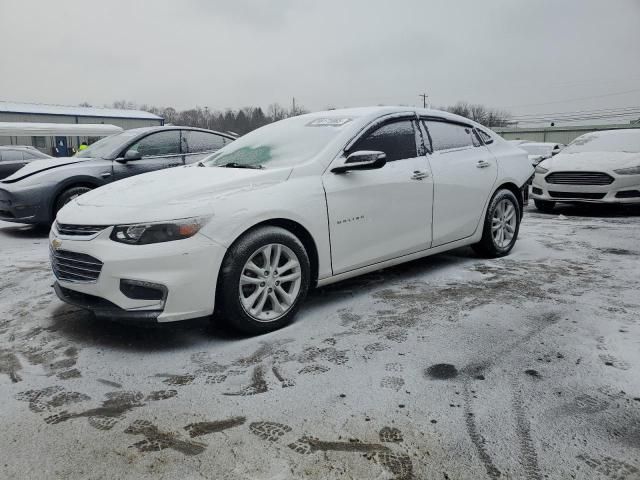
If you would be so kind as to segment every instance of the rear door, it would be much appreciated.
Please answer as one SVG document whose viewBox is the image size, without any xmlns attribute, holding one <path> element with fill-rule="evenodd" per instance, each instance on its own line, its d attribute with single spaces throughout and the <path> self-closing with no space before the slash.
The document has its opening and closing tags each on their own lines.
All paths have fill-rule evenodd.
<svg viewBox="0 0 640 480">
<path fill-rule="evenodd" d="M 431 224 L 433 184 L 421 137 L 414 117 L 391 121 L 366 132 L 344 155 L 363 150 L 383 151 L 387 157 L 387 164 L 381 169 L 332 173 L 329 168 L 323 175 L 328 211 L 333 273 L 338 274 L 429 248 L 431 240 Z"/>
<path fill-rule="evenodd" d="M 118 156 L 122 159 L 128 151 L 135 151 L 143 157 L 137 160 L 132 160 L 124 163 L 115 159 L 113 163 L 113 179 L 117 180 L 131 176 L 161 169 L 184 165 L 183 154 L 181 148 L 181 131 L 176 129 L 153 133 L 142 138 L 129 147 Z"/>
<path fill-rule="evenodd" d="M 207 132 L 195 130 L 182 130 L 182 150 L 185 154 L 185 163 L 189 164 L 198 162 L 203 159 L 208 155 L 216 151 L 232 141 L 223 136 Z"/>
<path fill-rule="evenodd" d="M 497 162 L 491 153 L 478 139 L 470 126 L 437 119 L 426 119 L 421 122 L 427 130 L 432 144 L 433 154 L 429 157 L 433 174 L 434 188 L 433 213 L 433 247 L 471 236 L 475 231 L 481 219 L 485 206 L 497 177 Z"/>
<path fill-rule="evenodd" d="M 18 170 L 24 166 L 28 162 L 24 159 L 22 151 L 18 150 L 6 149 L 2 149 L 0 152 L 0 179 L 5 178 Z"/>
</svg>

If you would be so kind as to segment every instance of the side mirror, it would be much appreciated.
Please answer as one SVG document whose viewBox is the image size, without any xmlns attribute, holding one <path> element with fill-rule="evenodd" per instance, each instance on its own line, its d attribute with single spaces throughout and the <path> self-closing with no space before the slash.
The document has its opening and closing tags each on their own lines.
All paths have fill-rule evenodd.
<svg viewBox="0 0 640 480">
<path fill-rule="evenodd" d="M 116 160 L 120 163 L 126 163 L 130 161 L 142 159 L 142 155 L 136 150 L 128 150 L 125 154 L 123 158 Z"/>
<path fill-rule="evenodd" d="M 331 172 L 339 174 L 354 170 L 370 170 L 382 168 L 386 163 L 386 153 L 379 151 L 366 151 L 357 151 L 350 154 L 345 160 L 344 164 L 333 168 Z"/>
</svg>

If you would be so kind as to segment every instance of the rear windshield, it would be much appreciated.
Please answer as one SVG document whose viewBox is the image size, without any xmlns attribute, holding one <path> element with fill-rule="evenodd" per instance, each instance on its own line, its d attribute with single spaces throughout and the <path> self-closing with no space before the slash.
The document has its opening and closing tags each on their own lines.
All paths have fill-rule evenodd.
<svg viewBox="0 0 640 480">
<path fill-rule="evenodd" d="M 599 152 L 617 152 L 640 153 L 640 129 L 631 129 L 627 130 L 602 132 L 595 132 L 583 135 L 577 138 L 564 149 L 562 153 Z"/>
</svg>

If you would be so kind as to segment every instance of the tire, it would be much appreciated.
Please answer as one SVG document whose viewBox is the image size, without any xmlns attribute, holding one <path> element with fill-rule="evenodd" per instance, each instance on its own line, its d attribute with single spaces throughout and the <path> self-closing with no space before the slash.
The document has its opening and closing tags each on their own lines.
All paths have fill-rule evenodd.
<svg viewBox="0 0 640 480">
<path fill-rule="evenodd" d="M 482 237 L 480 241 L 472 246 L 476 253 L 487 258 L 495 258 L 507 255 L 511 250 L 515 244 L 518 235 L 521 218 L 521 213 L 518 201 L 515 195 L 510 190 L 502 189 L 495 194 L 490 203 L 485 218 Z M 501 225 L 497 228 L 493 227 L 496 221 Z M 500 231 L 502 231 L 502 237 L 500 237 Z"/>
<path fill-rule="evenodd" d="M 301 241 L 289 231 L 276 226 L 266 226 L 252 230 L 239 239 L 228 251 L 224 259 L 218 282 L 216 300 L 216 317 L 220 317 L 233 327 L 243 332 L 253 335 L 263 334 L 283 327 L 291 322 L 295 316 L 309 289 L 310 277 L 310 263 L 308 255 Z M 277 255 L 279 259 L 278 265 L 280 272 L 274 268 Z M 281 283 L 279 278 L 293 279 Z M 285 265 L 294 265 L 283 271 Z M 265 263 L 268 255 L 270 259 L 270 264 Z"/>
<path fill-rule="evenodd" d="M 60 209 L 68 203 L 79 196 L 93 189 L 87 186 L 78 186 L 76 187 L 72 187 L 65 190 L 57 197 L 55 205 L 54 216 L 55 220 L 55 216 Z"/>
<path fill-rule="evenodd" d="M 555 202 L 551 201 L 539 200 L 535 199 L 534 202 L 535 205 L 538 210 L 545 213 L 551 213 L 553 210 L 555 206 Z"/>
</svg>

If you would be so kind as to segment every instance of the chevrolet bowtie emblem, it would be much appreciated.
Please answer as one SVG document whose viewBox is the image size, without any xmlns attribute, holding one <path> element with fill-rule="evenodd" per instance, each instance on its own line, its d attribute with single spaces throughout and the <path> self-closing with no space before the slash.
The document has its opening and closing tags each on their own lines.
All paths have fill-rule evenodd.
<svg viewBox="0 0 640 480">
<path fill-rule="evenodd" d="M 51 243 L 53 248 L 56 250 L 60 248 L 62 244 L 62 241 L 56 238 L 54 238 Z"/>
</svg>

